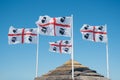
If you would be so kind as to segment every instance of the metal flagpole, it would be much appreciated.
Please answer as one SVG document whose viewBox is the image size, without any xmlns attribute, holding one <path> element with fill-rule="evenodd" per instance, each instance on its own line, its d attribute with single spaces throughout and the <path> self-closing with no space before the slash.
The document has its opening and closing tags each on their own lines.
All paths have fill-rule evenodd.
<svg viewBox="0 0 120 80">
<path fill-rule="evenodd" d="M 37 28 L 37 47 L 36 60 L 36 78 L 38 75 L 38 59 L 39 47 L 39 28 Z"/>
<path fill-rule="evenodd" d="M 110 79 L 109 74 L 109 60 L 108 47 L 108 38 L 107 36 L 106 48 L 106 57 L 107 69 L 107 78 Z M 105 23 L 105 25 L 107 29 L 107 25 Z"/>
<path fill-rule="evenodd" d="M 74 64 L 73 63 L 74 57 L 73 53 L 74 55 L 74 48 L 73 35 L 73 15 L 71 15 L 72 19 L 71 21 L 72 33 L 71 41 L 72 45 L 72 51 L 71 55 L 72 63 L 72 80 L 74 80 Z"/>
</svg>

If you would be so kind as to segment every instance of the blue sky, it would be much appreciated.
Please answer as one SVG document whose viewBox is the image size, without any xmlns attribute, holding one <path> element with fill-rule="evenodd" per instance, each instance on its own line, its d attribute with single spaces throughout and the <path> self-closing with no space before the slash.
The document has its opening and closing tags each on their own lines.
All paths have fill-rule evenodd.
<svg viewBox="0 0 120 80">
<path fill-rule="evenodd" d="M 106 76 L 106 47 L 104 43 L 96 43 L 88 41 L 83 40 L 80 31 L 79 31 L 83 24 L 98 25 L 102 25 L 107 24 L 108 32 L 109 48 L 110 78 L 113 80 L 120 80 L 119 74 L 120 70 L 120 64 L 119 62 L 120 58 L 119 43 L 120 39 L 119 35 L 120 25 L 119 27 L 120 19 L 120 1 L 118 0 L 58 0 L 6 0 L 0 0 L 0 80 L 33 80 L 35 76 L 36 50 L 36 44 L 26 44 L 8 45 L 8 30 L 11 25 L 15 26 L 17 28 L 33 28 L 37 27 L 35 23 L 38 19 L 38 17 L 44 15 L 48 15 L 52 17 L 65 16 L 70 16 L 72 13 L 74 17 L 74 56 L 75 60 L 86 66 L 90 67 L 90 68 L 95 70 L 99 73 L 105 76 Z M 66 39 L 70 39 L 71 38 L 61 37 L 57 37 L 45 36 L 41 35 L 40 37 L 39 50 L 39 69 L 38 74 L 39 76 L 46 73 L 50 70 L 52 70 L 61 65 L 70 59 L 70 55 L 62 54 L 56 54 L 48 51 L 49 47 L 49 42 L 54 41 Z"/>
</svg>

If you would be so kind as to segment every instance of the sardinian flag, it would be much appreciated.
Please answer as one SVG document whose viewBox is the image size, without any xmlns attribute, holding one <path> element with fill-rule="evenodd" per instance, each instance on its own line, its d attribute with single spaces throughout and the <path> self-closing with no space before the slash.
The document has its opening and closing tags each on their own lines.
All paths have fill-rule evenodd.
<svg viewBox="0 0 120 80">
<path fill-rule="evenodd" d="M 26 29 L 24 28 L 20 29 L 14 28 L 12 25 L 9 29 L 8 38 L 8 43 L 11 44 L 24 43 L 37 43 L 37 28 L 30 28 Z"/>
<path fill-rule="evenodd" d="M 92 41 L 97 42 L 107 42 L 107 31 L 106 26 L 92 26 L 85 24 L 84 24 L 81 29 L 80 31 L 81 31 L 83 39 Z"/>
<path fill-rule="evenodd" d="M 56 42 L 52 42 L 48 43 L 50 44 L 50 49 L 49 49 L 51 52 L 62 53 L 70 54 L 71 52 L 71 46 L 72 48 L 71 41 L 69 40 L 61 40 Z"/>
<path fill-rule="evenodd" d="M 43 35 L 56 36 L 62 36 L 71 37 L 71 19 L 73 18 L 69 17 L 58 17 L 52 18 L 46 15 L 44 16 L 40 16 L 38 21 L 36 23 L 39 28 L 39 33 Z"/>
</svg>

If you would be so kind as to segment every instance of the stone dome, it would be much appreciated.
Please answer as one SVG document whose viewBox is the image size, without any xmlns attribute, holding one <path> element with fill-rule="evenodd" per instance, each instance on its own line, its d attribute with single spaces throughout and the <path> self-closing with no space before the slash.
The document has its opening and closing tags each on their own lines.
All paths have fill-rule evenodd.
<svg viewBox="0 0 120 80">
<path fill-rule="evenodd" d="M 62 65 L 63 66 L 58 67 L 54 70 L 50 71 L 46 74 L 45 74 L 40 77 L 36 77 L 35 80 L 72 80 L 72 75 L 71 77 L 72 71 L 71 67 L 72 61 L 70 60 L 66 62 Z M 73 61 L 74 65 L 74 76 L 75 80 L 108 80 L 108 79 L 104 77 L 105 76 L 99 74 L 94 70 L 90 69 L 87 67 L 83 65 L 76 61 Z"/>
</svg>

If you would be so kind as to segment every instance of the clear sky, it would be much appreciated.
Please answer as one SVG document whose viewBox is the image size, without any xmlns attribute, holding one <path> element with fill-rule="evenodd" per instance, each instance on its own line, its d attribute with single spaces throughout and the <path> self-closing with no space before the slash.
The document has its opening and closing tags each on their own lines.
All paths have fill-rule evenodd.
<svg viewBox="0 0 120 80">
<path fill-rule="evenodd" d="M 72 13 L 74 17 L 74 56 L 75 60 L 86 66 L 90 67 L 90 68 L 95 70 L 99 73 L 105 76 L 106 76 L 106 47 L 104 43 L 98 43 L 87 41 L 82 39 L 82 36 L 80 32 L 80 28 L 81 28 L 83 24 L 96 25 L 102 25 L 107 24 L 108 32 L 109 47 L 110 75 L 111 80 L 120 80 L 119 74 L 120 70 L 120 62 L 119 64 L 120 58 L 120 53 L 119 49 L 120 36 L 119 37 L 120 28 L 119 23 L 120 25 L 120 0 L 0 0 L 0 80 L 33 80 L 35 76 L 36 58 L 36 44 L 26 44 L 8 45 L 8 31 L 10 26 L 12 25 L 16 27 L 17 28 L 35 28 L 37 27 L 35 23 L 38 20 L 39 16 L 48 15 L 52 17 L 65 16 L 70 16 Z M 61 65 L 70 59 L 70 55 L 53 53 L 48 51 L 49 47 L 49 42 L 66 39 L 70 39 L 71 38 L 61 37 L 57 37 L 45 36 L 41 35 L 40 37 L 39 50 L 39 69 L 38 74 L 39 76 L 46 73 L 50 70 L 52 70 Z"/>
</svg>

